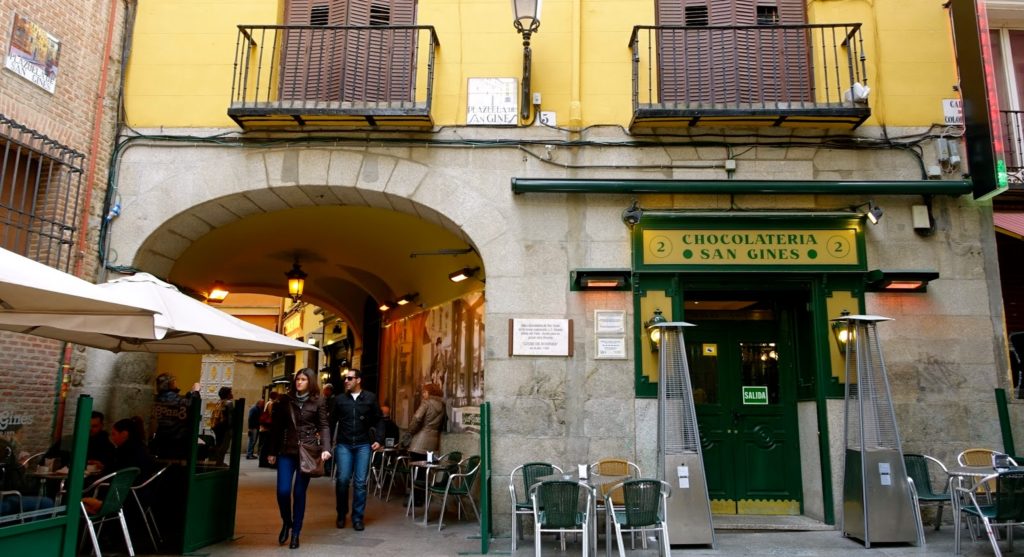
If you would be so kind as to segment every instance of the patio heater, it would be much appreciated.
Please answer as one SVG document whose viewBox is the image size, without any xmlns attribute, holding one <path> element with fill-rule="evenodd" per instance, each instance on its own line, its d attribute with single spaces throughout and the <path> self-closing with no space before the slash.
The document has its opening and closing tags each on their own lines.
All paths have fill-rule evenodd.
<svg viewBox="0 0 1024 557">
<path fill-rule="evenodd" d="M 662 322 L 651 326 L 661 329 L 659 356 L 658 431 L 658 476 L 672 485 L 672 493 L 668 500 L 668 537 L 672 545 L 716 545 L 709 498 L 704 469 L 696 414 L 684 341 L 683 328 L 693 324 L 682 322 Z"/>
<path fill-rule="evenodd" d="M 847 335 L 844 428 L 845 459 L 843 489 L 843 534 L 863 541 L 867 549 L 873 543 L 887 543 L 902 542 L 923 545 L 923 529 L 915 511 L 915 506 L 905 467 L 886 369 L 877 337 L 876 323 L 890 318 L 868 315 L 848 315 L 832 320 L 846 326 Z"/>
</svg>

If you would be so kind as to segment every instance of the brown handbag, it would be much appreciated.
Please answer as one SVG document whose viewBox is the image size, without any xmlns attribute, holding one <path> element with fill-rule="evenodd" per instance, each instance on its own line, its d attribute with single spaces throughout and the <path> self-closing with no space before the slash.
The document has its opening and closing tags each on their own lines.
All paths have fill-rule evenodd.
<svg viewBox="0 0 1024 557">
<path fill-rule="evenodd" d="M 324 461 L 321 457 L 321 450 L 319 444 L 314 442 L 304 442 L 301 437 L 301 432 L 298 426 L 294 411 L 294 406 L 289 404 L 290 413 L 298 440 L 298 455 L 300 471 L 312 477 L 321 477 L 325 475 Z"/>
</svg>

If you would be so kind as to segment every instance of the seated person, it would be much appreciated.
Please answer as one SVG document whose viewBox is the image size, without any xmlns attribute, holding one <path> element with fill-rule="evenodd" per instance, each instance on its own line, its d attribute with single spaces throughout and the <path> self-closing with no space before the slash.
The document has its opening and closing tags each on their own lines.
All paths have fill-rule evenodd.
<svg viewBox="0 0 1024 557">
<path fill-rule="evenodd" d="M 393 446 L 397 446 L 399 444 L 400 432 L 398 425 L 390 418 L 391 410 L 389 406 L 383 405 L 381 406 L 382 418 L 382 422 L 384 426 L 384 430 L 383 435 L 378 435 L 379 438 L 385 441 L 383 445 L 387 446 L 386 439 L 393 439 Z"/>
<path fill-rule="evenodd" d="M 16 491 L 20 493 L 20 511 L 24 512 L 54 507 L 54 501 L 48 497 L 33 494 L 38 490 L 39 484 L 27 476 L 24 462 L 19 462 L 16 456 L 17 449 L 12 440 L 7 440 L 0 438 L 0 491 Z M 0 503 L 0 515 L 11 515 L 19 512 L 19 498 L 16 494 L 4 495 Z"/>
<path fill-rule="evenodd" d="M 126 418 L 115 423 L 112 428 L 110 438 L 115 448 L 113 457 L 105 472 L 113 472 L 130 467 L 136 467 L 140 469 L 139 481 L 143 481 L 155 469 L 155 462 L 145 445 L 142 432 L 139 430 L 137 420 L 130 418 Z"/>
<path fill-rule="evenodd" d="M 102 412 L 94 411 L 91 413 L 89 436 L 86 457 L 87 461 L 87 465 L 95 466 L 102 470 L 111 463 L 114 451 L 114 446 L 111 442 L 108 433 L 104 430 L 105 422 L 105 417 Z"/>
</svg>

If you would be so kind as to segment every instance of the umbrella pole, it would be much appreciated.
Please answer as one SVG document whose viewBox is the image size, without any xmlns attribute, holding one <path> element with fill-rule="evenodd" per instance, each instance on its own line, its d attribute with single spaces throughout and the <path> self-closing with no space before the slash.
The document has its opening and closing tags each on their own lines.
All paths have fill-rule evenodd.
<svg viewBox="0 0 1024 557">
<path fill-rule="evenodd" d="M 55 404 L 56 408 L 55 417 L 56 422 L 53 429 L 52 442 L 56 443 L 61 440 L 63 433 L 63 427 L 66 410 L 67 386 L 66 376 L 70 366 L 72 351 L 72 345 L 69 343 L 64 343 L 63 356 L 61 360 L 57 376 L 58 382 L 55 388 L 56 392 L 55 394 L 56 398 Z"/>
</svg>

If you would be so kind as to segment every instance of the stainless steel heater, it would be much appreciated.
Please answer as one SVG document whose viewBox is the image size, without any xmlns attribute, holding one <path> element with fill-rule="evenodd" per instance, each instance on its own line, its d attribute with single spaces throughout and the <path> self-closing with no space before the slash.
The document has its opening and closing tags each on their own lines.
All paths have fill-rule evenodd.
<svg viewBox="0 0 1024 557">
<path fill-rule="evenodd" d="M 845 350 L 846 364 L 844 434 L 845 460 L 843 490 L 843 535 L 864 541 L 865 548 L 874 543 L 901 542 L 923 544 L 923 530 L 916 516 L 913 498 L 902 455 L 901 443 L 896 422 L 888 378 L 877 335 L 876 324 L 889 318 L 867 315 L 848 315 L 832 320 L 845 327 Z"/>
<path fill-rule="evenodd" d="M 669 322 L 652 325 L 661 329 L 659 357 L 659 399 L 658 426 L 659 476 L 672 486 L 672 494 L 668 501 L 669 538 L 671 545 L 710 545 L 713 549 L 716 543 L 702 455 L 696 414 L 684 341 L 683 329 L 691 324 L 683 322 Z"/>
</svg>

